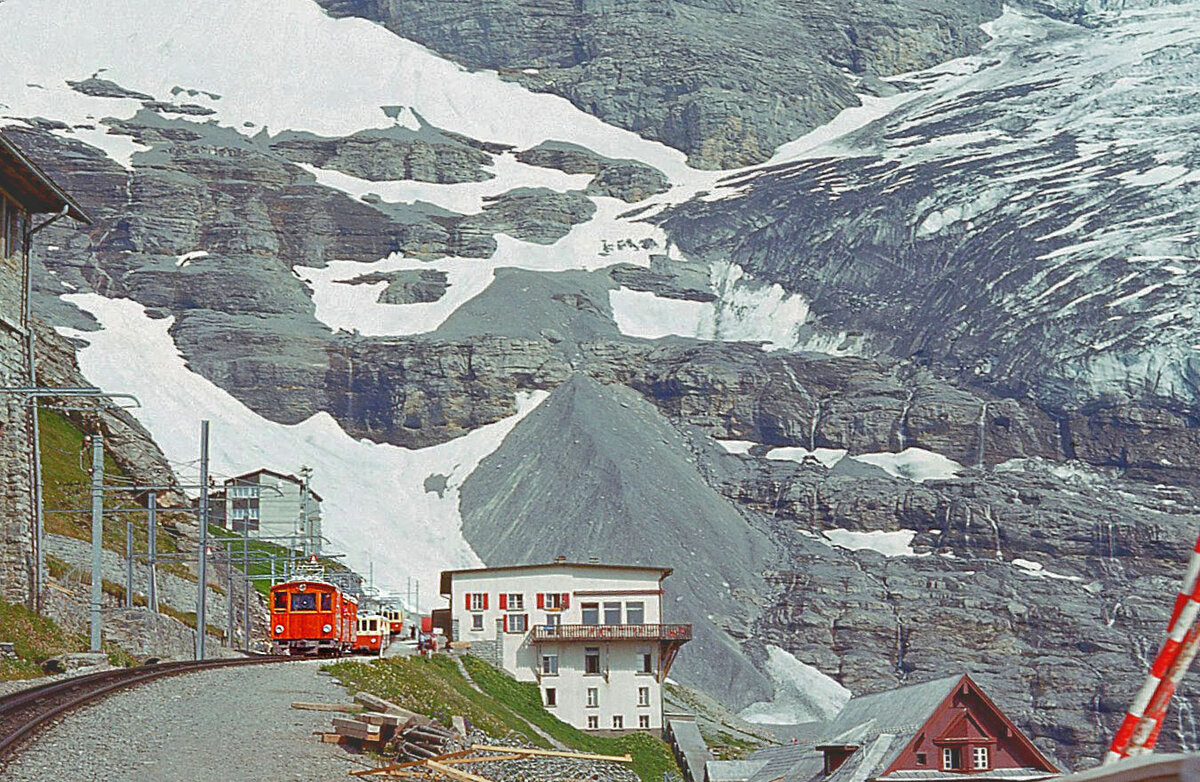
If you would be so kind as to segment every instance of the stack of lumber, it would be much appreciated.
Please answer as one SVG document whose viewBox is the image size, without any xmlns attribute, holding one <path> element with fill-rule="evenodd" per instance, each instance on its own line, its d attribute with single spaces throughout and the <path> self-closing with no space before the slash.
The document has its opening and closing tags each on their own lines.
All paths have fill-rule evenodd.
<svg viewBox="0 0 1200 782">
<path fill-rule="evenodd" d="M 458 738 L 454 732 L 442 727 L 429 718 L 367 693 L 355 695 L 356 704 L 292 703 L 293 708 L 311 710 L 342 712 L 342 716 L 332 717 L 332 730 L 320 733 L 322 740 L 328 743 L 342 743 L 351 742 L 368 749 L 380 750 L 387 746 L 393 747 L 395 756 L 416 759 L 433 757 L 446 752 L 446 743 Z"/>
<path fill-rule="evenodd" d="M 604 767 L 613 764 L 627 766 L 633 761 L 629 755 L 611 756 L 587 753 L 493 744 L 473 744 L 468 748 L 423 759 L 390 764 L 376 768 L 350 771 L 351 776 L 416 779 L 434 781 L 452 780 L 456 782 L 543 782 L 594 780 L 605 782 L 636 782 L 637 776 L 626 768 L 616 773 Z"/>
</svg>

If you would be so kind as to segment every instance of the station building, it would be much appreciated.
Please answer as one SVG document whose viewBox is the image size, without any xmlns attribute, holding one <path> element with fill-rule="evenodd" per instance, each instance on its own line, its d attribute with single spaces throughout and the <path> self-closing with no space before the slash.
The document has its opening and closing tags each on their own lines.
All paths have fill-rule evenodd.
<svg viewBox="0 0 1200 782">
<path fill-rule="evenodd" d="M 691 639 L 692 625 L 664 623 L 663 582 L 672 572 L 669 568 L 569 562 L 562 558 L 552 563 L 449 571 L 441 573 L 440 593 L 449 600 L 451 638 L 521 681 L 538 683 L 545 708 L 563 721 L 582 730 L 618 733 L 639 730 L 661 731 L 663 727 L 662 686 L 682 645 Z"/>
</svg>

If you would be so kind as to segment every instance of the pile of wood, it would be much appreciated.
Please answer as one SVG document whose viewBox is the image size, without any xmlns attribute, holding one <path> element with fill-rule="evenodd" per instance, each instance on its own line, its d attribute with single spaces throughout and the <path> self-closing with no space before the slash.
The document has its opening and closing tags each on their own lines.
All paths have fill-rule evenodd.
<svg viewBox="0 0 1200 782">
<path fill-rule="evenodd" d="M 565 760 L 625 764 L 632 763 L 630 755 L 611 756 L 586 753 L 489 744 L 474 744 L 468 748 L 419 760 L 391 764 L 373 769 L 354 770 L 349 774 L 359 777 L 376 776 L 392 778 L 420 779 L 433 781 L 450 780 L 458 782 L 495 782 L 509 778 L 503 771 L 503 766 L 509 763 L 534 760 L 545 761 Z M 519 775 L 520 779 L 548 780 L 561 778 L 536 769 L 530 777 L 527 772 Z M 571 779 L 606 779 L 598 773 L 583 777 L 572 774 Z"/>
<path fill-rule="evenodd" d="M 463 740 L 461 736 L 443 727 L 428 717 L 411 711 L 368 693 L 360 693 L 355 696 L 356 704 L 291 703 L 293 708 L 300 709 L 339 712 L 343 715 L 332 718 L 332 730 L 318 733 L 325 743 L 353 743 L 364 749 L 384 752 L 395 757 L 418 760 L 435 757 L 462 746 L 452 747 L 450 743 Z"/>
</svg>

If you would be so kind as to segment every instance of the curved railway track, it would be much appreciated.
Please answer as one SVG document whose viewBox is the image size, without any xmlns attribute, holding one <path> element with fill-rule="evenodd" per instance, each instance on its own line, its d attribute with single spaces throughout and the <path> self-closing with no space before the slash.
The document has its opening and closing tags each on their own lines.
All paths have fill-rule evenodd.
<svg viewBox="0 0 1200 782">
<path fill-rule="evenodd" d="M 0 698 L 0 766 L 10 759 L 15 750 L 41 726 L 81 706 L 99 699 L 108 694 L 152 680 L 174 675 L 216 668 L 286 661 L 294 658 L 271 656 L 230 659 L 163 663 L 132 668 L 116 668 L 85 675 L 58 680 L 37 686 Z"/>
</svg>

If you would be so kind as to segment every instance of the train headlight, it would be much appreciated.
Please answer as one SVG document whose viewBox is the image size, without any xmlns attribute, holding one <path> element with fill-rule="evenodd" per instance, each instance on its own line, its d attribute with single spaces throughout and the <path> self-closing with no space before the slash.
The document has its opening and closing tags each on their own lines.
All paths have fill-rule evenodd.
<svg viewBox="0 0 1200 782">
<path fill-rule="evenodd" d="M 280 624 L 281 625 L 276 625 L 274 629 L 276 634 L 282 634 L 284 631 L 284 626 Z"/>
<path fill-rule="evenodd" d="M 331 632 L 333 628 L 331 624 L 326 624 L 322 626 L 322 631 L 327 634 Z"/>
</svg>

